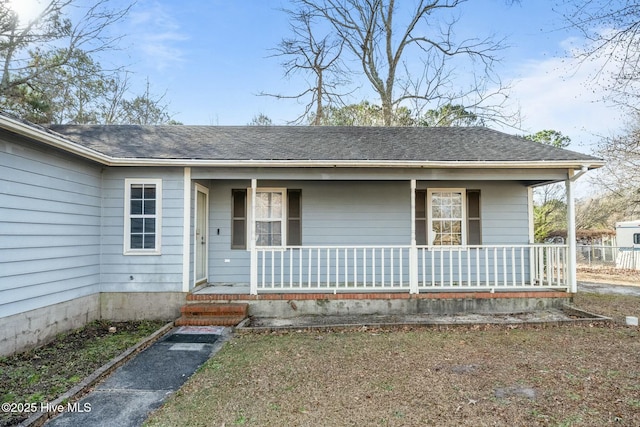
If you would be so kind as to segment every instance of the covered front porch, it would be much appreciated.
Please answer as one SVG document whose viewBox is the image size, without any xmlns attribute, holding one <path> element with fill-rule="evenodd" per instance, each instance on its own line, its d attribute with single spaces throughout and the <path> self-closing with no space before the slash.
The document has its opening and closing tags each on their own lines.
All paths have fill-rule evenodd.
<svg viewBox="0 0 640 427">
<path fill-rule="evenodd" d="M 184 210 L 192 213 L 192 274 L 188 290 L 195 294 L 261 296 L 302 294 L 335 295 L 365 294 L 422 295 L 450 293 L 459 298 L 461 293 L 494 295 L 499 293 L 558 292 L 575 293 L 575 265 L 571 239 L 565 244 L 533 244 L 531 185 L 535 183 L 527 174 L 519 170 L 522 180 L 514 181 L 514 176 L 497 173 L 485 176 L 483 181 L 469 182 L 473 174 L 459 171 L 456 181 L 400 179 L 394 172 L 362 180 L 347 179 L 343 174 L 327 173 L 319 177 L 315 174 L 295 172 L 285 179 L 249 178 L 250 173 L 213 179 L 209 171 L 198 170 L 188 177 L 193 194 Z M 420 218 L 430 216 L 418 207 L 417 196 L 431 195 L 429 189 L 460 191 L 464 205 L 462 219 L 458 221 L 460 238 L 457 244 L 435 243 L 429 231 L 434 224 Z M 282 194 L 282 214 L 278 219 L 278 227 L 289 227 L 291 219 L 301 225 L 296 233 L 301 242 L 295 245 L 273 232 L 267 236 L 282 239 L 275 245 L 265 245 L 265 221 L 258 212 L 257 196 L 261 191 Z M 573 179 L 566 179 L 569 223 L 573 223 Z M 483 200 L 476 214 L 472 214 L 465 192 Z M 289 188 L 293 188 L 298 202 L 297 213 L 288 211 Z M 473 244 L 469 232 L 476 224 L 482 244 Z M 561 171 L 545 172 L 551 177 L 562 176 Z M 419 243 L 426 238 L 430 244 Z"/>
<path fill-rule="evenodd" d="M 546 309 L 560 309 L 570 301 L 575 290 L 575 265 L 571 240 L 566 245 L 533 243 L 532 186 L 538 181 L 514 180 L 513 174 L 496 173 L 474 181 L 473 174 L 458 172 L 457 180 L 434 180 L 400 179 L 396 173 L 388 172 L 386 177 L 379 173 L 356 180 L 335 172 L 318 175 L 296 172 L 284 179 L 250 178 L 249 174 L 215 179 L 206 171 L 197 171 L 192 178 L 193 224 L 194 281 L 187 296 L 185 323 L 211 321 L 213 306 L 226 318 L 226 309 L 242 309 L 246 316 L 283 319 L 309 315 L 313 316 L 403 314 L 506 313 L 524 313 Z M 462 215 L 435 225 L 433 204 L 436 197 L 448 201 L 457 196 Z M 272 218 L 266 209 L 276 197 L 279 203 Z M 566 180 L 571 215 L 573 181 Z M 552 177 L 563 176 L 559 171 L 547 172 Z M 529 177 L 520 170 L 521 179 Z"/>
</svg>

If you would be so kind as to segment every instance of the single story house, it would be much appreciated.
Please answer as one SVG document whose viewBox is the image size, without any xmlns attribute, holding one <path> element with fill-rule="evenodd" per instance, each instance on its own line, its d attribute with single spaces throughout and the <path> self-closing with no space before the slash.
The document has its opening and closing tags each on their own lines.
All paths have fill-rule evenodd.
<svg viewBox="0 0 640 427">
<path fill-rule="evenodd" d="M 249 301 L 282 300 L 289 303 L 302 294 L 320 301 L 376 298 L 416 300 L 454 295 L 469 300 L 530 296 L 533 291 L 569 297 L 575 290 L 575 235 L 564 245 L 533 244 L 532 187 L 565 181 L 568 194 L 570 234 L 574 227 L 574 181 L 584 173 L 604 163 L 595 157 L 533 142 L 487 128 L 249 126 L 245 127 L 191 126 L 37 125 L 0 113 L 0 355 L 38 343 L 58 332 L 96 318 L 118 319 L 174 317 L 193 289 Z"/>
</svg>

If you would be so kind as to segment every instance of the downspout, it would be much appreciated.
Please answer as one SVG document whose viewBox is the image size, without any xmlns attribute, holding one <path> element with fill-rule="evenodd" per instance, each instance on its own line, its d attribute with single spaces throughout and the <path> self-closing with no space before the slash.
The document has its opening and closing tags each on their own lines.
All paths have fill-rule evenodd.
<svg viewBox="0 0 640 427">
<path fill-rule="evenodd" d="M 567 265 L 568 269 L 568 283 L 569 291 L 574 294 L 577 293 L 577 279 L 576 275 L 577 267 L 577 258 L 576 254 L 577 248 L 576 241 L 576 237 L 574 185 L 575 181 L 588 171 L 588 165 L 583 165 L 580 171 L 574 174 L 573 175 L 574 170 L 569 170 L 568 178 L 565 182 L 567 201 L 567 234 L 568 256 L 568 261 Z"/>
</svg>

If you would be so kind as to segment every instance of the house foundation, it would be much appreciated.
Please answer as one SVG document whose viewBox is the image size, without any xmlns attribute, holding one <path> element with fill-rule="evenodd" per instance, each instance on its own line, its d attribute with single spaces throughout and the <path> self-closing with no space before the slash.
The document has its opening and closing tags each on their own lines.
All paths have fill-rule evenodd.
<svg viewBox="0 0 640 427">
<path fill-rule="evenodd" d="M 176 319 L 180 314 L 180 307 L 184 305 L 185 293 L 179 292 L 148 292 L 130 293 L 98 293 L 10 316 L 0 318 L 0 356 L 9 355 L 41 346 L 52 340 L 57 334 L 80 328 L 95 320 L 127 321 L 144 320 L 165 320 Z"/>
<path fill-rule="evenodd" d="M 0 356 L 8 355 L 31 348 L 37 347 L 46 343 L 60 333 L 81 327 L 90 322 L 100 318 L 100 306 L 98 293 L 83 297 L 6 317 L 0 318 Z"/>
<path fill-rule="evenodd" d="M 572 294 L 554 291 L 542 291 L 538 292 L 443 292 L 418 294 L 398 293 L 341 293 L 331 294 L 303 293 L 261 294 L 257 295 L 196 293 L 187 295 L 188 302 L 241 302 L 249 304 L 249 315 L 266 318 L 290 318 L 313 315 L 326 316 L 359 315 L 406 315 L 419 314 L 452 315 L 463 313 L 468 314 L 499 314 L 522 313 L 553 308 L 560 309 L 571 300 Z"/>
<path fill-rule="evenodd" d="M 156 320 L 176 319 L 180 314 L 180 308 L 184 303 L 186 294 L 182 292 L 104 292 L 100 294 L 100 318 L 113 321 Z"/>
</svg>

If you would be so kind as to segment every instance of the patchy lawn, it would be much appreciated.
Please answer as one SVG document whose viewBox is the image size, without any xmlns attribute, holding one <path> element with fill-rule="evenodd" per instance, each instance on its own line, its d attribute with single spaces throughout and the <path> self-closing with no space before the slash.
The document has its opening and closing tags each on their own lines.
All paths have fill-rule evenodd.
<svg viewBox="0 0 640 427">
<path fill-rule="evenodd" d="M 626 316 L 633 316 L 640 317 L 640 298 L 620 295 L 599 294 L 591 293 L 578 293 L 574 298 L 574 305 L 588 312 L 604 315 L 613 319 L 616 323 L 625 324 L 625 320 Z"/>
<path fill-rule="evenodd" d="M 430 329 L 402 328 L 395 331 L 367 329 L 326 332 L 294 332 L 271 334 L 248 334 L 235 337 L 154 414 L 146 421 L 149 426 L 255 426 L 276 425 L 299 426 L 374 425 L 395 426 L 452 425 L 634 426 L 640 424 L 640 329 L 620 326 L 600 327 L 583 325 L 562 327 L 480 326 Z M 628 309 L 640 314 L 640 298 L 624 296 L 612 298 L 586 294 L 576 298 L 579 307 L 615 317 Z"/>
<path fill-rule="evenodd" d="M 82 328 L 66 334 L 61 334 L 48 345 L 9 357 L 0 357 L 0 403 L 46 403 L 54 400 L 94 371 L 125 350 L 162 327 L 166 322 L 159 321 L 129 322 L 117 322 L 95 321 Z M 0 426 L 13 425 L 27 418 L 30 414 L 14 414 L 0 410 Z M 109 327 L 116 327 L 116 333 L 109 333 Z"/>
</svg>

